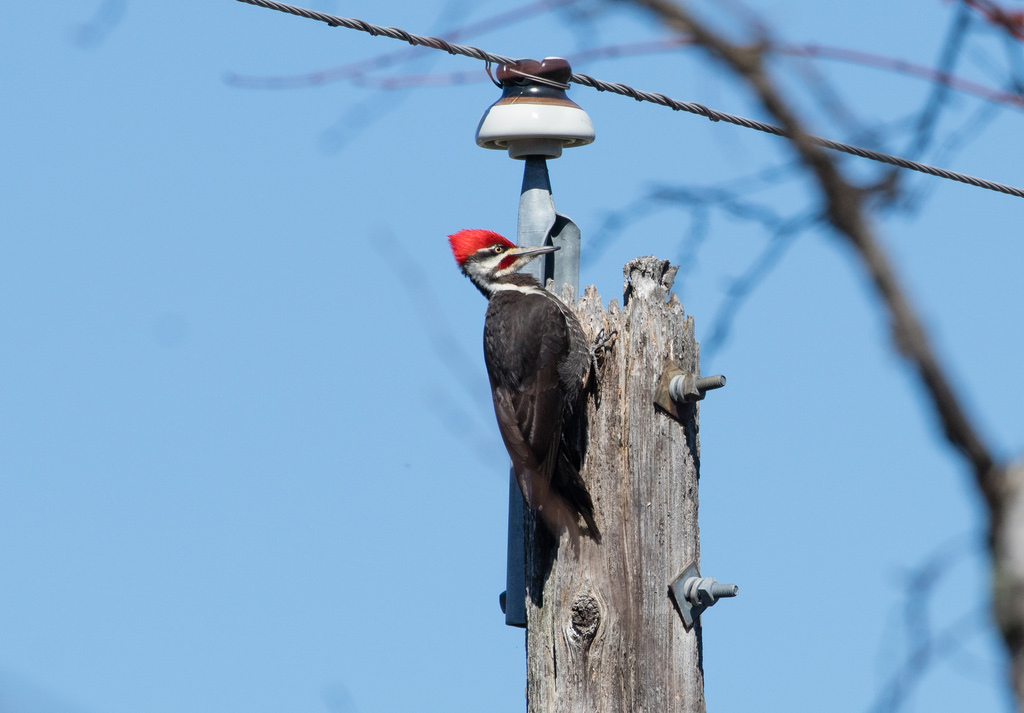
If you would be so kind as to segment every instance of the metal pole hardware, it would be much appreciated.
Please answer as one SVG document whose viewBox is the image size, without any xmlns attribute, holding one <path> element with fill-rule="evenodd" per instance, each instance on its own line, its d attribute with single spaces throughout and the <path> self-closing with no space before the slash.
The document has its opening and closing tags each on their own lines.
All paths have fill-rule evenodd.
<svg viewBox="0 0 1024 713">
<path fill-rule="evenodd" d="M 701 577 L 695 562 L 689 564 L 679 576 L 671 583 L 670 587 L 686 628 L 691 629 L 705 609 L 713 605 L 721 598 L 730 598 L 738 595 L 738 586 L 734 584 L 726 584 L 718 583 L 716 579 L 711 577 Z"/>
</svg>

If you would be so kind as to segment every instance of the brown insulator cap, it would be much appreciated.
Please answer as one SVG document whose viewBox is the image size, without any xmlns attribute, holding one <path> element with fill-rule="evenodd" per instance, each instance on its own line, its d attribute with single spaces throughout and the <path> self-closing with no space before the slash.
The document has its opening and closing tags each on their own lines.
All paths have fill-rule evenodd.
<svg viewBox="0 0 1024 713">
<path fill-rule="evenodd" d="M 568 61 L 562 58 L 550 57 L 540 61 L 532 59 L 521 59 L 510 65 L 501 65 L 496 72 L 498 81 L 504 86 L 509 84 L 529 82 L 531 78 L 522 76 L 528 75 L 560 84 L 567 85 L 572 74 L 572 70 Z"/>
</svg>

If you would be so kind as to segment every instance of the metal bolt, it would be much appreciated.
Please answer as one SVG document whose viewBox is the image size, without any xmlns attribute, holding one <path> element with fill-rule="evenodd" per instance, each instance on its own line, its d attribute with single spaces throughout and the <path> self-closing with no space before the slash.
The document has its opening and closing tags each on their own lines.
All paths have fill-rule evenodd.
<svg viewBox="0 0 1024 713">
<path fill-rule="evenodd" d="M 702 605 L 711 606 L 720 598 L 736 597 L 738 593 L 738 586 L 734 584 L 726 584 L 718 583 L 716 579 L 711 577 L 696 577 L 692 576 L 685 580 L 683 584 L 684 597 L 693 605 Z"/>
<path fill-rule="evenodd" d="M 692 628 L 704 610 L 713 605 L 720 599 L 738 596 L 738 586 L 734 584 L 728 584 L 718 583 L 714 577 L 701 577 L 695 563 L 691 563 L 684 570 L 672 583 L 670 587 L 687 629 Z"/>
<path fill-rule="evenodd" d="M 695 385 L 698 390 L 704 392 L 715 389 L 724 387 L 726 384 L 726 377 L 722 374 L 706 377 L 698 377 L 695 381 Z"/>
<path fill-rule="evenodd" d="M 726 377 L 722 374 L 704 377 L 694 374 L 673 376 L 669 386 L 669 394 L 672 399 L 679 402 L 689 402 L 701 400 L 705 397 L 707 391 L 724 387 L 726 383 Z"/>
</svg>

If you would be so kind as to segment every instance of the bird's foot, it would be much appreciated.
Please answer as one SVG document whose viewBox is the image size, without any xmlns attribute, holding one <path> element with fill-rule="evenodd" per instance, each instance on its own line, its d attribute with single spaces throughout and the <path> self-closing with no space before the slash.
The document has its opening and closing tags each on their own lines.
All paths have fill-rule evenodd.
<svg viewBox="0 0 1024 713">
<path fill-rule="evenodd" d="M 593 345 L 591 349 L 593 355 L 595 359 L 598 352 L 605 350 L 610 350 L 613 346 L 618 334 L 617 330 L 613 330 L 608 334 L 605 329 L 601 329 L 595 337 Z"/>
</svg>

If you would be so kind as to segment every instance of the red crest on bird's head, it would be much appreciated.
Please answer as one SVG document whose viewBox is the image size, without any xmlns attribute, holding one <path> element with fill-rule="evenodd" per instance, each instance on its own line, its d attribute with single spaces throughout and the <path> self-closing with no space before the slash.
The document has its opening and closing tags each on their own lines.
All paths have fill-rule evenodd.
<svg viewBox="0 0 1024 713">
<path fill-rule="evenodd" d="M 458 264 L 462 266 L 469 257 L 484 248 L 490 247 L 499 243 L 507 248 L 515 248 L 514 244 L 499 234 L 492 231 L 479 229 L 465 229 L 448 236 L 453 253 Z"/>
</svg>

